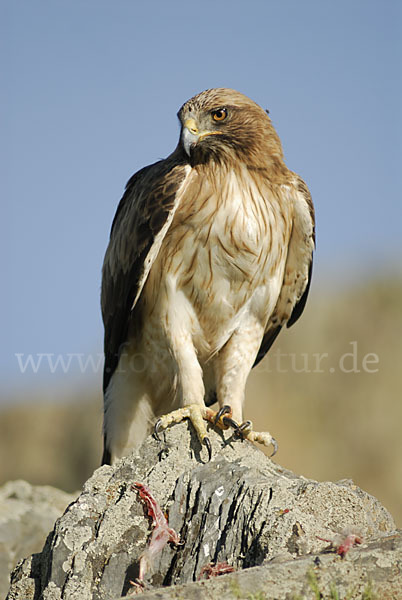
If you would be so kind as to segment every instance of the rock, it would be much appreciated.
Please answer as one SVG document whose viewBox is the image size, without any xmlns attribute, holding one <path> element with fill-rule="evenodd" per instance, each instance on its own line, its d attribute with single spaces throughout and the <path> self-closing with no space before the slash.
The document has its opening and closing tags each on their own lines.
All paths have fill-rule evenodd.
<svg viewBox="0 0 402 600">
<path fill-rule="evenodd" d="M 24 481 L 10 481 L 0 488 L 0 597 L 4 598 L 9 587 L 9 573 L 20 559 L 34 552 L 39 552 L 42 548 L 46 538 L 55 521 L 76 497 L 49 486 L 33 486 Z"/>
<path fill-rule="evenodd" d="M 402 532 L 378 538 L 375 542 L 360 546 L 348 554 L 345 560 L 334 554 L 307 555 L 294 559 L 279 558 L 262 565 L 205 581 L 196 582 L 147 592 L 135 598 L 147 600 L 175 600 L 184 598 L 188 600 L 234 600 L 238 599 L 257 600 L 269 599 L 288 600 L 326 598 L 355 600 L 389 600 L 402 598 Z"/>
<path fill-rule="evenodd" d="M 367 551 L 366 547 L 349 551 L 344 560 L 333 554 L 323 554 L 330 544 L 317 538 L 335 539 L 340 532 L 352 532 L 360 536 L 370 550 L 371 562 L 377 551 L 377 571 L 386 579 L 390 571 L 389 561 L 400 555 L 400 541 L 385 552 L 381 544 L 395 528 L 392 517 L 379 502 L 349 481 L 319 483 L 296 475 L 278 466 L 247 441 L 223 443 L 223 436 L 210 429 L 213 457 L 210 463 L 188 423 L 182 423 L 165 431 L 165 445 L 149 437 L 137 453 L 121 460 L 114 467 L 102 466 L 85 485 L 82 493 L 57 522 L 42 551 L 19 563 L 13 573 L 8 600 L 107 600 L 121 597 L 132 591 L 131 582 L 138 576 L 139 558 L 147 545 L 152 529 L 143 501 L 132 484 L 139 481 L 149 487 L 163 509 L 169 511 L 169 525 L 179 533 L 184 545 L 175 548 L 165 545 L 146 577 L 147 591 L 143 598 L 201 597 L 212 598 L 244 598 L 272 582 L 282 582 L 282 591 L 274 596 L 283 599 L 314 584 L 313 575 L 306 575 L 310 568 L 318 569 L 314 562 L 318 554 L 322 565 L 316 584 L 329 587 L 332 575 L 346 590 L 353 579 L 349 571 L 354 568 L 362 586 L 369 585 L 366 574 L 374 572 L 355 557 Z M 222 561 L 236 567 L 237 572 L 194 584 L 205 564 Z M 373 549 L 369 542 L 377 539 L 378 546 Z M 292 583 L 291 573 L 299 573 Z"/>
<path fill-rule="evenodd" d="M 348 598 L 348 600 L 400 599 L 402 587 L 402 532 L 380 537 L 374 542 L 363 544 L 348 554 L 344 561 L 337 555 L 324 553 L 291 559 L 278 558 L 260 566 L 242 570 L 231 574 L 209 580 L 151 590 L 137 597 L 146 600 L 175 600 L 179 599 L 194 600 L 232 600 L 236 599 L 259 600 L 266 598 L 274 598 L 278 600 L 319 598 Z M 35 555 L 21 563 L 21 568 L 15 571 L 20 579 L 14 590 L 19 592 L 15 597 L 27 599 L 36 597 L 34 589 L 36 578 L 32 578 L 33 572 L 39 577 L 37 558 L 41 555 Z M 59 598 L 56 588 L 48 590 L 47 598 Z M 109 600 L 121 600 L 112 596 Z"/>
</svg>

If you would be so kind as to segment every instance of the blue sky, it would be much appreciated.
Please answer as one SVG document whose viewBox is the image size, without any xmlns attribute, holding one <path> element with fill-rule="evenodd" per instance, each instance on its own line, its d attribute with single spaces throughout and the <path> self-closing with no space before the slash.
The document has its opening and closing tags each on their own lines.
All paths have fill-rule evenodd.
<svg viewBox="0 0 402 600">
<path fill-rule="evenodd" d="M 395 270 L 402 251 L 401 105 L 402 5 L 399 1 L 229 1 L 193 3 L 187 1 L 83 0 L 12 0 L 0 2 L 1 104 L 1 187 L 2 209 L 1 262 L 2 266 L 0 390 L 46 382 L 52 374 L 44 367 L 37 375 L 21 374 L 15 353 L 25 356 L 102 353 L 102 333 L 99 303 L 100 273 L 112 219 L 127 179 L 139 168 L 171 153 L 178 140 L 177 109 L 193 94 L 210 87 L 234 87 L 267 108 L 283 144 L 288 167 L 302 175 L 310 187 L 317 210 L 317 245 L 314 290 L 330 285 L 338 287 L 372 273 Z"/>
</svg>

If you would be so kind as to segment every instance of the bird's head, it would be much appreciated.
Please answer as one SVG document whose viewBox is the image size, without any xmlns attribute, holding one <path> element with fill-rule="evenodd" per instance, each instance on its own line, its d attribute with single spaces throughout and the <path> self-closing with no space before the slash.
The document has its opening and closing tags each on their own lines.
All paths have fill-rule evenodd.
<svg viewBox="0 0 402 600">
<path fill-rule="evenodd" d="M 281 143 L 266 112 L 261 107 L 244 95 L 234 90 L 225 88 L 216 88 L 207 90 L 188 100 L 181 108 L 178 113 L 181 126 L 180 144 L 189 158 L 192 164 L 204 163 L 212 159 L 218 162 L 225 162 L 230 159 L 243 160 L 255 166 L 271 157 L 283 158 Z"/>
</svg>

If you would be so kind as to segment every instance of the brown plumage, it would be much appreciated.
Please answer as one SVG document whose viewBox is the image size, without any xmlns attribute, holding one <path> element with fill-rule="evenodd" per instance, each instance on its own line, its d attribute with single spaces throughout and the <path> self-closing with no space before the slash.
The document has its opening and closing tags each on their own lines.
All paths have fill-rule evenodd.
<svg viewBox="0 0 402 600">
<path fill-rule="evenodd" d="M 220 88 L 208 90 L 189 100 L 180 110 L 181 136 L 175 151 L 167 158 L 141 170 L 131 178 L 115 215 L 103 267 L 102 294 L 102 312 L 105 328 L 105 360 L 104 381 L 105 411 L 104 428 L 105 444 L 104 463 L 116 459 L 140 443 L 148 432 L 154 417 L 190 404 L 203 407 L 217 399 L 220 406 L 231 404 L 234 419 L 241 422 L 245 384 L 249 371 L 266 353 L 284 324 L 291 325 L 302 313 L 308 292 L 314 242 L 314 213 L 311 198 L 305 183 L 285 165 L 280 141 L 265 110 L 237 91 Z"/>
</svg>

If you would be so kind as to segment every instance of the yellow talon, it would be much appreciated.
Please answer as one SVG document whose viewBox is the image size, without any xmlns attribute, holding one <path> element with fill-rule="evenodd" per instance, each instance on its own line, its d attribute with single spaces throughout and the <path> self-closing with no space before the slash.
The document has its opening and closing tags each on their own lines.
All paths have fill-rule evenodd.
<svg viewBox="0 0 402 600">
<path fill-rule="evenodd" d="M 159 432 L 165 429 L 171 425 L 182 421 L 186 418 L 190 419 L 201 443 L 207 447 L 210 461 L 212 454 L 212 450 L 211 445 L 204 422 L 207 421 L 223 430 L 227 430 L 231 426 L 234 430 L 234 434 L 243 439 L 259 443 L 265 446 L 273 446 L 273 451 L 272 456 L 277 452 L 278 446 L 276 440 L 267 432 L 256 432 L 252 430 L 252 421 L 246 421 L 240 425 L 231 418 L 232 410 L 227 404 L 221 408 L 217 412 L 198 404 L 191 404 L 178 409 L 160 417 L 155 423 L 154 432 L 155 437 L 159 439 Z"/>
<path fill-rule="evenodd" d="M 207 447 L 209 457 L 209 461 L 212 456 L 212 450 L 211 445 L 204 422 L 204 420 L 210 421 L 212 412 L 204 406 L 193 404 L 178 409 L 160 417 L 155 423 L 154 432 L 155 437 L 159 440 L 159 432 L 174 424 L 179 423 L 186 418 L 190 419 L 201 443 Z"/>
</svg>

